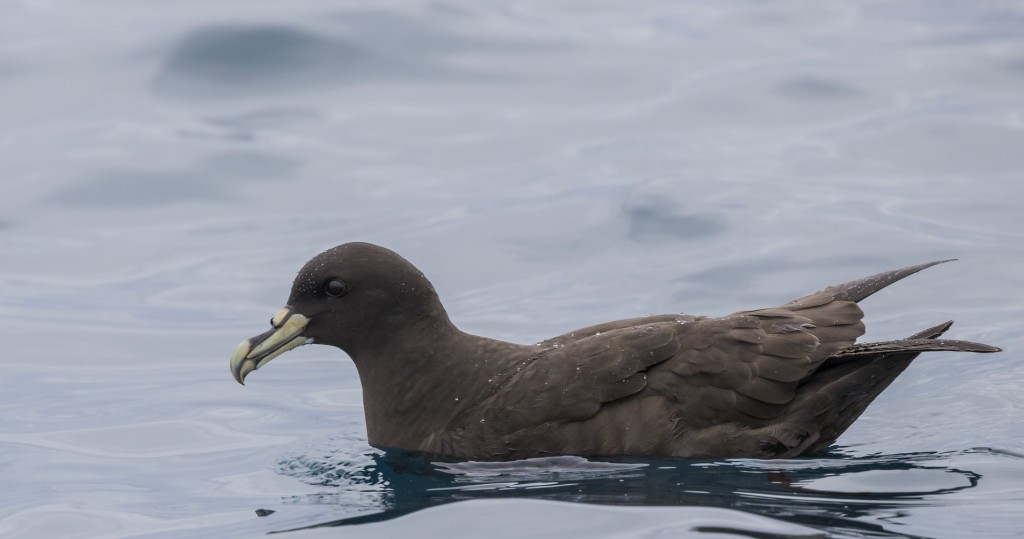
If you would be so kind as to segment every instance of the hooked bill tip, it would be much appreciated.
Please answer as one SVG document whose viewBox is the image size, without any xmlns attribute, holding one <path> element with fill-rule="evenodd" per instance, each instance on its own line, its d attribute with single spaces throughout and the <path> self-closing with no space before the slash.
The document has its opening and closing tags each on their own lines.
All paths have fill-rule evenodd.
<svg viewBox="0 0 1024 539">
<path fill-rule="evenodd" d="M 246 360 L 251 348 L 251 344 L 250 340 L 244 340 L 237 345 L 230 359 L 230 370 L 235 380 L 242 385 L 244 385 L 244 379 L 246 374 L 252 370 L 251 361 Z M 247 365 L 250 368 L 246 369 Z"/>
</svg>

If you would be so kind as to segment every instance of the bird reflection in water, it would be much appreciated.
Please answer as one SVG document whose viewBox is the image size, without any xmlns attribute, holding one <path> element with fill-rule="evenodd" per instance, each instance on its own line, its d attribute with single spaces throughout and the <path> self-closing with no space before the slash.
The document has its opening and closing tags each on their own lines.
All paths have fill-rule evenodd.
<svg viewBox="0 0 1024 539">
<path fill-rule="evenodd" d="M 942 506 L 942 496 L 978 486 L 981 474 L 947 465 L 953 457 L 971 453 L 987 453 L 988 448 L 949 453 L 919 453 L 852 457 L 834 452 L 823 457 L 776 460 L 596 459 L 562 456 L 507 462 L 443 462 L 402 451 L 370 450 L 363 454 L 317 460 L 300 458 L 281 463 L 282 472 L 327 489 L 314 498 L 300 496 L 289 501 L 299 504 L 341 504 L 343 512 L 361 511 L 354 515 L 298 528 L 351 525 L 385 521 L 429 507 L 465 500 L 488 498 L 526 498 L 606 505 L 711 507 L 731 509 L 815 528 L 827 533 L 853 533 L 884 537 L 917 537 L 893 531 L 885 522 L 906 513 L 905 508 L 914 505 Z"/>
</svg>

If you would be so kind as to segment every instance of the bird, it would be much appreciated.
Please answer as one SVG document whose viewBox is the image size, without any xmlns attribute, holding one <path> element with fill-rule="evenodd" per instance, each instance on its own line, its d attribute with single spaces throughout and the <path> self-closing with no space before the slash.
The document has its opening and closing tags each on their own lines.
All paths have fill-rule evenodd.
<svg viewBox="0 0 1024 539">
<path fill-rule="evenodd" d="M 237 382 L 290 349 L 313 343 L 341 348 L 354 362 L 361 384 L 369 445 L 455 460 L 498 461 L 550 456 L 684 458 L 786 458 L 827 453 L 836 440 L 922 351 L 999 353 L 1000 348 L 974 342 L 939 339 L 954 322 L 947 321 L 900 340 L 858 343 L 865 330 L 860 301 L 885 287 L 944 260 L 915 265 L 832 286 L 775 307 L 743 311 L 719 317 L 674 314 L 642 316 L 589 326 L 527 346 L 465 333 L 451 321 L 434 287 L 421 271 L 394 251 L 371 243 L 355 242 L 332 247 L 307 261 L 295 277 L 286 306 L 272 317 L 270 330 L 239 343 L 230 360 L 230 369 Z"/>
</svg>

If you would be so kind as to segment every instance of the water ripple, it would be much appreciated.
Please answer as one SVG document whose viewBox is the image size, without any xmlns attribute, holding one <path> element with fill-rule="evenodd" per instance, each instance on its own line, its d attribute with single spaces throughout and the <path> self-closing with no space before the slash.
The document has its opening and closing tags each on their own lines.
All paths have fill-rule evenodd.
<svg viewBox="0 0 1024 539">
<path fill-rule="evenodd" d="M 888 515 L 912 507 L 941 507 L 966 491 L 981 486 L 992 461 L 1019 460 L 1021 456 L 999 450 L 982 448 L 948 453 L 920 453 L 850 457 L 837 454 L 828 457 L 770 461 L 745 460 L 717 461 L 610 459 L 585 459 L 577 457 L 552 457 L 500 463 L 474 462 L 444 463 L 399 452 L 341 450 L 325 458 L 300 457 L 280 463 L 281 472 L 327 488 L 314 499 L 306 498 L 302 503 L 337 504 L 343 499 L 352 504 L 353 487 L 366 494 L 357 515 L 318 524 L 331 526 L 383 521 L 425 508 L 470 499 L 501 497 L 526 498 L 605 505 L 713 506 L 769 517 L 839 535 L 863 533 L 889 537 L 911 537 L 889 528 Z M 974 470 L 978 457 L 989 464 Z"/>
</svg>

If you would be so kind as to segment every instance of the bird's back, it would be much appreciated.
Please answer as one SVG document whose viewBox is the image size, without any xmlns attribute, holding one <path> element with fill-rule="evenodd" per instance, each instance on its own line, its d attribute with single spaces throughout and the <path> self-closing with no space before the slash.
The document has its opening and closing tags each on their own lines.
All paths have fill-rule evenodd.
<svg viewBox="0 0 1024 539">
<path fill-rule="evenodd" d="M 822 290 L 775 308 L 745 311 L 717 318 L 676 315 L 649 316 L 590 326 L 540 343 L 534 356 L 496 392 L 479 403 L 455 427 L 459 441 L 448 448 L 468 458 L 520 458 L 550 454 L 672 456 L 681 457 L 788 457 L 825 451 L 921 351 L 939 350 L 989 352 L 999 349 L 972 342 L 936 340 L 950 325 L 945 323 L 903 340 L 884 343 L 854 344 L 864 332 L 863 313 L 857 302 L 880 289 L 937 262 L 888 272 Z"/>
</svg>

